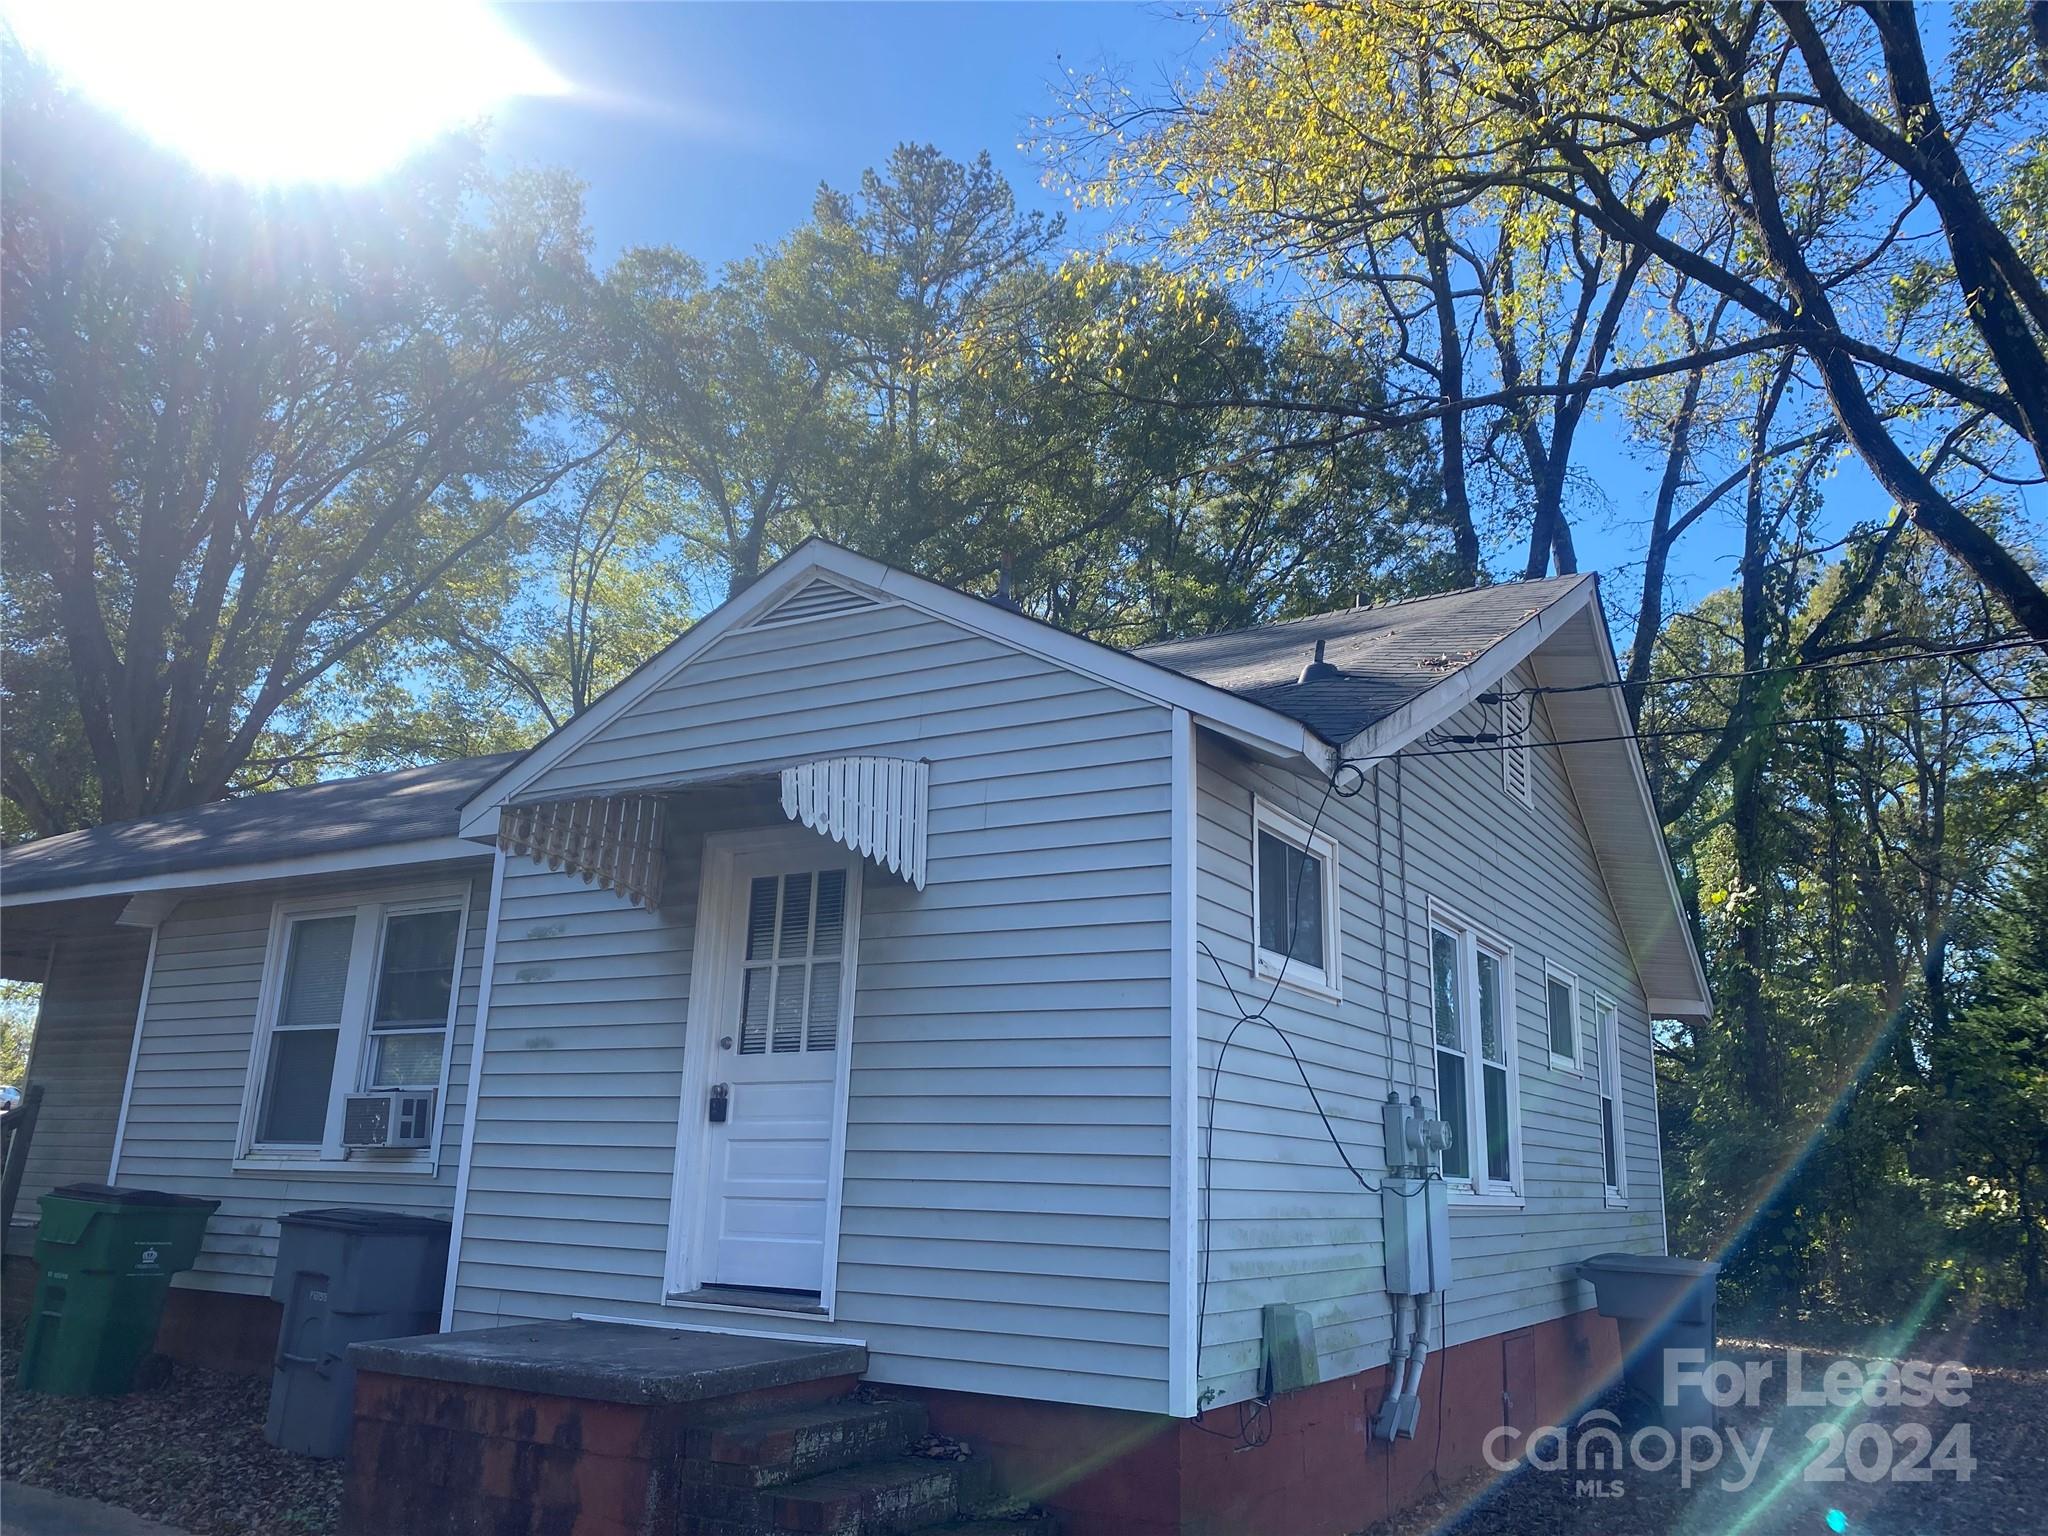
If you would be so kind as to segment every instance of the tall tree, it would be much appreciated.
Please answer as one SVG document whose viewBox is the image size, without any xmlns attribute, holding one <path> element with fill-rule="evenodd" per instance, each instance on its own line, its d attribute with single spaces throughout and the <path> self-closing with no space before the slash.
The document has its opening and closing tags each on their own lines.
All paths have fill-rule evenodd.
<svg viewBox="0 0 2048 1536">
<path fill-rule="evenodd" d="M 4 788 L 25 829 L 38 833 L 179 808 L 224 794 L 294 708 L 349 662 L 398 639 L 424 596 L 465 564 L 503 558 L 515 520 L 582 456 L 542 429 L 580 376 L 587 275 L 578 195 L 562 178 L 486 179 L 462 152 L 367 192 L 283 195 L 207 182 L 8 55 L 0 241 L 4 241 L 6 634 L 13 711 L 4 751 Z"/>
<path fill-rule="evenodd" d="M 1155 207 L 1172 244 L 1232 269 L 1294 251 L 1355 250 L 1433 217 L 1497 231 L 1503 245 L 1535 250 L 1571 227 L 1598 233 L 1653 279 L 1682 277 L 1730 306 L 1716 341 L 1693 351 L 1662 344 L 1564 379 L 1498 379 L 1481 392 L 1416 403 L 1324 402 L 1331 415 L 1364 427 L 1587 394 L 1740 358 L 1796 357 L 1796 383 L 1828 411 L 1841 438 L 1914 522 L 1943 544 L 2034 637 L 2048 644 L 2048 597 L 2027 553 L 1971 514 L 1955 475 L 1968 466 L 2035 483 L 2048 471 L 2048 301 L 2043 300 L 2043 184 L 2035 154 L 2044 84 L 2012 0 L 1962 7 L 1947 71 L 1930 67 L 1911 6 L 1676 3 L 1644 7 L 1552 0 L 1337 0 L 1304 6 L 1246 0 L 1227 8 L 1236 36 L 1206 76 L 1163 105 L 1085 90 L 1068 132 L 1069 162 L 1097 194 Z M 1553 266 L 1520 273 L 1534 291 L 1576 280 Z"/>
</svg>

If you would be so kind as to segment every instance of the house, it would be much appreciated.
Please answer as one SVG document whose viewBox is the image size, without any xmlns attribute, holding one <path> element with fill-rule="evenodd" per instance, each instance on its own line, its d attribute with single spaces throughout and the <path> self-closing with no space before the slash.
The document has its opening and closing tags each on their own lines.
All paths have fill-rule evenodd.
<svg viewBox="0 0 2048 1536">
<path fill-rule="evenodd" d="M 177 1347 L 239 1335 L 264 1359 L 277 1215 L 307 1205 L 369 1205 L 448 1215 L 455 1225 L 443 1327 L 655 1325 L 677 1336 L 858 1347 L 864 1380 L 918 1401 L 1070 1529 L 1349 1531 L 1476 1453 L 1487 1428 L 1562 1412 L 1613 1363 L 1615 1344 L 1572 1266 L 1599 1250 L 1665 1248 L 1651 1021 L 1704 1017 L 1710 1001 L 1626 718 L 1593 577 L 1512 583 L 1123 652 L 812 540 L 530 752 L 280 792 L 31 844 L 0 863 L 7 974 L 46 981 L 31 1076 L 49 1095 L 22 1198 L 77 1178 L 149 1185 L 221 1200 L 199 1266 L 180 1282 Z M 345 1099 L 368 1088 L 425 1094 L 432 1127 L 404 1150 L 343 1145 Z M 1450 1128 L 1438 1178 L 1402 1183 L 1386 1130 L 1389 1097 Z M 1404 1214 L 1439 1198 L 1450 1251 L 1434 1296 L 1387 1290 L 1416 1257 Z M 1423 1425 L 1384 1442 L 1372 1427 L 1407 1372 Z"/>
</svg>

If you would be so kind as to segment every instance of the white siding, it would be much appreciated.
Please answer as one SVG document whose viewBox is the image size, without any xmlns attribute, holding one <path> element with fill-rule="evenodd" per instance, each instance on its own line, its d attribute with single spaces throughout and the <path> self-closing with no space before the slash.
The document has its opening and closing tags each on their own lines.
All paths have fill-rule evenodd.
<svg viewBox="0 0 2048 1536">
<path fill-rule="evenodd" d="M 118 1171 L 118 1181 L 218 1200 L 199 1259 L 182 1283 L 225 1291 L 267 1294 L 274 1261 L 278 1215 L 296 1209 L 329 1206 L 383 1207 L 436 1216 L 449 1213 L 457 1168 L 488 891 L 488 869 L 428 867 L 401 877 L 354 877 L 251 888 L 187 899 L 161 925 Z M 467 877 L 471 888 L 443 1136 L 436 1173 L 377 1171 L 369 1161 L 285 1171 L 235 1169 L 233 1165 L 273 906 L 281 896 L 296 900 L 327 891 L 398 892 Z"/>
<path fill-rule="evenodd" d="M 15 1214 L 17 1224 L 39 1219 L 38 1196 L 66 1183 L 106 1181 L 150 938 L 146 929 L 120 929 L 111 933 L 59 938 L 41 998 L 27 1082 L 43 1084 L 45 1096 L 32 1140 Z"/>
<path fill-rule="evenodd" d="M 1169 961 L 1170 712 L 906 607 L 728 636 L 532 785 L 535 795 L 645 784 L 858 751 L 931 761 L 927 889 L 869 867 L 864 883 L 835 1321 L 814 1325 L 777 1316 L 772 1327 L 864 1337 L 876 1380 L 1135 1408 L 1165 1407 L 1168 1324 L 1168 965 Z M 650 913 L 521 859 L 508 863 L 456 1304 L 457 1327 L 582 1311 L 701 1323 L 708 1315 L 661 1307 L 702 831 L 780 816 L 735 790 L 696 789 L 679 798 L 665 911 Z"/>
<path fill-rule="evenodd" d="M 1290 1036 L 1354 1165 L 1375 1184 L 1385 1169 L 1378 1107 L 1391 1087 L 1434 1104 L 1434 1063 L 1428 1019 L 1428 902 L 1432 897 L 1513 945 L 1525 1208 L 1452 1210 L 1455 1277 L 1441 1326 L 1453 1344 L 1564 1315 L 1591 1304 L 1591 1291 L 1566 1277 L 1565 1266 L 1595 1251 L 1662 1247 L 1661 1191 L 1647 1006 L 1556 750 L 1531 750 L 1532 807 L 1506 792 L 1498 752 L 1408 757 L 1401 768 L 1406 840 L 1405 903 L 1393 768 L 1385 766 L 1358 796 L 1324 803 L 1321 827 L 1339 841 L 1345 979 L 1341 1004 L 1251 978 L 1251 802 L 1254 791 L 1307 821 L 1316 818 L 1322 782 L 1251 761 L 1205 735 L 1198 754 L 1198 932 L 1252 1012 L 1273 992 L 1270 1015 Z M 1236 1033 L 1217 1092 L 1201 1385 L 1229 1402 L 1256 1389 L 1261 1304 L 1284 1301 L 1306 1306 L 1316 1321 L 1324 1376 L 1354 1372 L 1386 1361 L 1391 1311 L 1382 1284 L 1379 1200 L 1344 1170 L 1284 1049 L 1265 1026 L 1247 1023 Z M 1579 975 L 1585 1031 L 1596 989 L 1619 1004 L 1629 1209 L 1608 1210 L 1603 1196 L 1597 1080 L 1550 1068 L 1544 994 L 1545 959 Z M 1220 1043 L 1238 1016 L 1215 963 L 1198 949 L 1201 1054 L 1200 1111 L 1205 1124 Z M 1497 711 L 1477 705 L 1443 728 L 1452 735 L 1496 730 Z M 1386 894 L 1389 964 L 1381 966 L 1381 876 Z M 1539 704 L 1531 739 L 1548 740 L 1552 730 Z M 1377 849 L 1374 797 L 1380 795 L 1385 847 Z"/>
</svg>

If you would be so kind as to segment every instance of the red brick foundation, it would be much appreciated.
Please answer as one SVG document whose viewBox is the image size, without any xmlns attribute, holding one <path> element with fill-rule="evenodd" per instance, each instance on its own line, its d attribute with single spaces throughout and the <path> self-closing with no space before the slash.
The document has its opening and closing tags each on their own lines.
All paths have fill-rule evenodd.
<svg viewBox="0 0 2048 1536">
<path fill-rule="evenodd" d="M 1214 1409 L 1193 1423 L 1144 1414 L 967 1394 L 889 1387 L 889 1394 L 923 1401 L 934 1429 L 961 1439 L 992 1466 L 1001 1492 L 1053 1510 L 1065 1536 L 1345 1536 L 1483 1465 L 1484 1437 L 1505 1422 L 1527 1431 L 1565 1418 L 1619 1369 L 1615 1324 L 1589 1312 L 1432 1353 L 1426 1367 L 1417 1435 L 1389 1447 L 1370 1438 L 1369 1425 L 1385 1389 L 1384 1367 L 1284 1395 L 1265 1407 L 1253 1448 L 1241 1449 L 1238 1408 Z M 703 1517 L 684 1469 L 690 1429 L 711 1419 L 837 1399 L 856 1384 L 847 1376 L 685 1407 L 616 1404 L 363 1371 L 359 1375 L 342 1536 L 705 1536 L 727 1528 Z"/>
<path fill-rule="evenodd" d="M 618 1404 L 361 1371 L 357 1378 L 354 1428 L 341 1523 L 342 1536 L 673 1536 L 685 1528 L 676 1474 L 683 1464 L 687 1432 L 706 1417 L 703 1407 Z M 833 1400 L 853 1391 L 857 1379 L 845 1375 L 715 1400 L 709 1407 L 720 1414 L 759 1412 Z"/>
<path fill-rule="evenodd" d="M 1482 1468 L 1484 1436 L 1505 1422 L 1527 1430 L 1563 1419 L 1619 1370 L 1619 1341 L 1614 1324 L 1590 1311 L 1433 1353 L 1426 1364 L 1417 1434 L 1390 1447 L 1369 1438 L 1369 1424 L 1385 1390 L 1383 1367 L 1279 1397 L 1266 1409 L 1257 1449 L 1239 1449 L 1237 1408 L 1210 1410 L 1197 1424 L 1129 1413 L 952 1393 L 924 1393 L 934 1426 L 993 1460 L 1000 1486 L 1060 1514 L 1064 1536 L 1345 1536 L 1399 1509 L 1438 1485 Z"/>
<path fill-rule="evenodd" d="M 245 1376 L 267 1377 L 272 1370 L 282 1311 L 278 1303 L 267 1297 L 195 1289 L 174 1285 L 167 1295 L 155 1345 L 156 1351 L 174 1361 Z M 38 1272 L 33 1258 L 9 1253 L 0 1276 L 0 1303 L 8 1320 L 25 1319 L 32 1307 Z"/>
</svg>

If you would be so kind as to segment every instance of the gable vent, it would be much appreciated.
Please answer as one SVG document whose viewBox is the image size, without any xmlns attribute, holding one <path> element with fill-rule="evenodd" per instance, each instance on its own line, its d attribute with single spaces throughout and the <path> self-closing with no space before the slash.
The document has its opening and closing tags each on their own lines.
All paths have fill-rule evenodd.
<svg viewBox="0 0 2048 1536">
<path fill-rule="evenodd" d="M 747 627 L 755 629 L 814 621 L 883 606 L 875 597 L 823 578 L 813 578 L 771 608 Z"/>
<path fill-rule="evenodd" d="M 1503 781 L 1506 792 L 1525 806 L 1532 806 L 1530 729 L 1531 723 L 1531 698 L 1525 692 L 1504 693 L 1500 703 L 1501 717 L 1500 737 L 1503 751 Z"/>
</svg>

